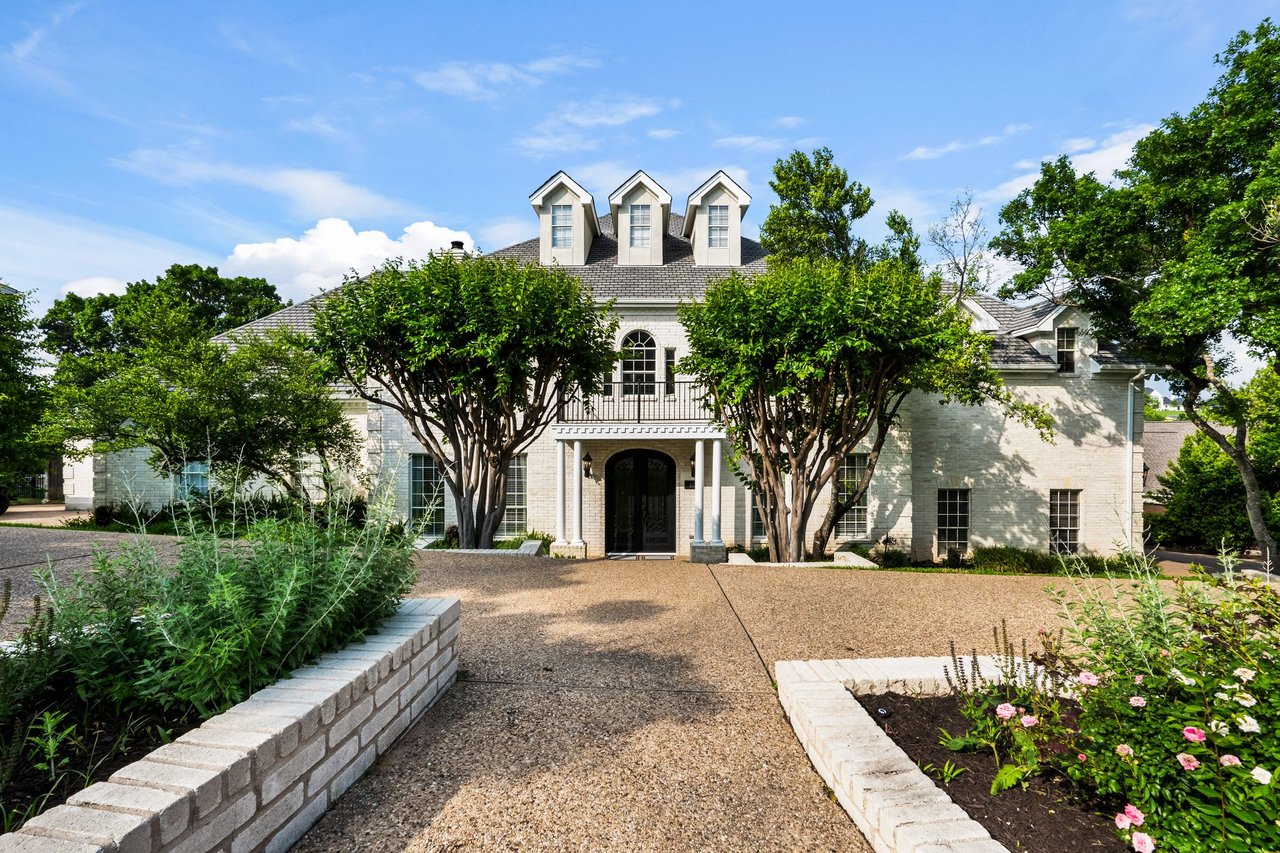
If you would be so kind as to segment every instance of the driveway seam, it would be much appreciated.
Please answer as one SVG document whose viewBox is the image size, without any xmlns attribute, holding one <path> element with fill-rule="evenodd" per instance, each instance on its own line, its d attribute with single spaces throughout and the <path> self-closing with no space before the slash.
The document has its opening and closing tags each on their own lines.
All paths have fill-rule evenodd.
<svg viewBox="0 0 1280 853">
<path fill-rule="evenodd" d="M 762 666 L 766 678 L 772 686 L 775 682 L 768 666 L 754 638 L 746 626 L 737 610 L 710 564 L 706 564 L 707 569 L 715 582 L 723 597 L 753 649 Z"/>
</svg>

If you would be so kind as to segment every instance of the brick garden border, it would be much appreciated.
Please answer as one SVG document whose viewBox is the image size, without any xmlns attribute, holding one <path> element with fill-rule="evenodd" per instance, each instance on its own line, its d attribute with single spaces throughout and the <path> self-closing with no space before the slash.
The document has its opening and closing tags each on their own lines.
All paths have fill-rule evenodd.
<svg viewBox="0 0 1280 853">
<path fill-rule="evenodd" d="M 128 766 L 31 820 L 20 831 L 0 836 L 0 851 L 32 851 L 36 853 L 135 853 L 284 850 L 296 842 L 353 783 L 452 685 L 457 672 L 460 605 L 457 599 L 409 599 L 366 640 L 328 654 Z"/>
<path fill-rule="evenodd" d="M 907 657 L 845 660 L 777 661 L 775 669 L 779 700 L 815 768 L 877 853 L 1007 853 L 1008 848 L 991 838 L 989 832 L 963 810 L 892 741 L 853 696 L 889 692 L 931 697 L 951 693 L 942 672 L 950 657 Z M 984 656 L 980 661 L 987 672 L 998 672 L 998 660 Z"/>
</svg>

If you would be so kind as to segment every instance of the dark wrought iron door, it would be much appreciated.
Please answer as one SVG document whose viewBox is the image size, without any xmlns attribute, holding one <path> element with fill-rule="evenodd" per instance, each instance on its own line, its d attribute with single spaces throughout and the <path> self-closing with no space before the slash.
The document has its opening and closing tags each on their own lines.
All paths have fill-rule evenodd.
<svg viewBox="0 0 1280 853">
<path fill-rule="evenodd" d="M 613 456 L 606 465 L 606 550 L 615 553 L 670 552 L 675 551 L 675 465 L 669 456 L 655 451 L 631 450 Z"/>
</svg>

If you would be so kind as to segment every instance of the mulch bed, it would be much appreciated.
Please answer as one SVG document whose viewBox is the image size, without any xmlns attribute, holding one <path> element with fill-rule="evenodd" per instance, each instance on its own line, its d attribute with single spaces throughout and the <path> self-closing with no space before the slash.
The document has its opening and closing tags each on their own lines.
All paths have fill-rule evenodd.
<svg viewBox="0 0 1280 853">
<path fill-rule="evenodd" d="M 1127 845 L 1117 836 L 1111 815 L 1098 813 L 1099 806 L 1079 801 L 1067 780 L 1052 776 L 1033 776 L 1025 790 L 1017 786 L 993 797 L 989 792 L 997 767 L 990 753 L 956 753 L 938 744 L 941 728 L 957 736 L 968 731 L 968 721 L 960 713 L 954 696 L 917 698 L 892 693 L 855 697 L 887 733 L 918 765 L 940 768 L 948 761 L 968 770 L 947 784 L 938 783 L 954 802 L 991 833 L 993 838 L 1013 850 L 1035 853 L 1072 853 L 1076 851 L 1127 850 Z M 876 713 L 878 708 L 890 711 L 887 719 Z M 928 774 L 937 781 L 938 771 Z"/>
</svg>

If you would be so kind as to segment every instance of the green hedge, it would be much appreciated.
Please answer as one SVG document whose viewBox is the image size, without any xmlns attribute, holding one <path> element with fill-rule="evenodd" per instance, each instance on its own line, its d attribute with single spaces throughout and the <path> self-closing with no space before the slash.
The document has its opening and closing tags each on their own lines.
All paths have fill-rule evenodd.
<svg viewBox="0 0 1280 853">
<path fill-rule="evenodd" d="M 1060 555 L 1045 551 L 1007 546 L 980 546 L 972 549 L 970 555 L 971 566 L 976 570 L 997 573 L 1021 573 L 1055 575 L 1084 573 L 1093 574 L 1131 574 L 1133 570 L 1131 562 L 1122 557 L 1103 557 L 1095 555 Z"/>
</svg>

